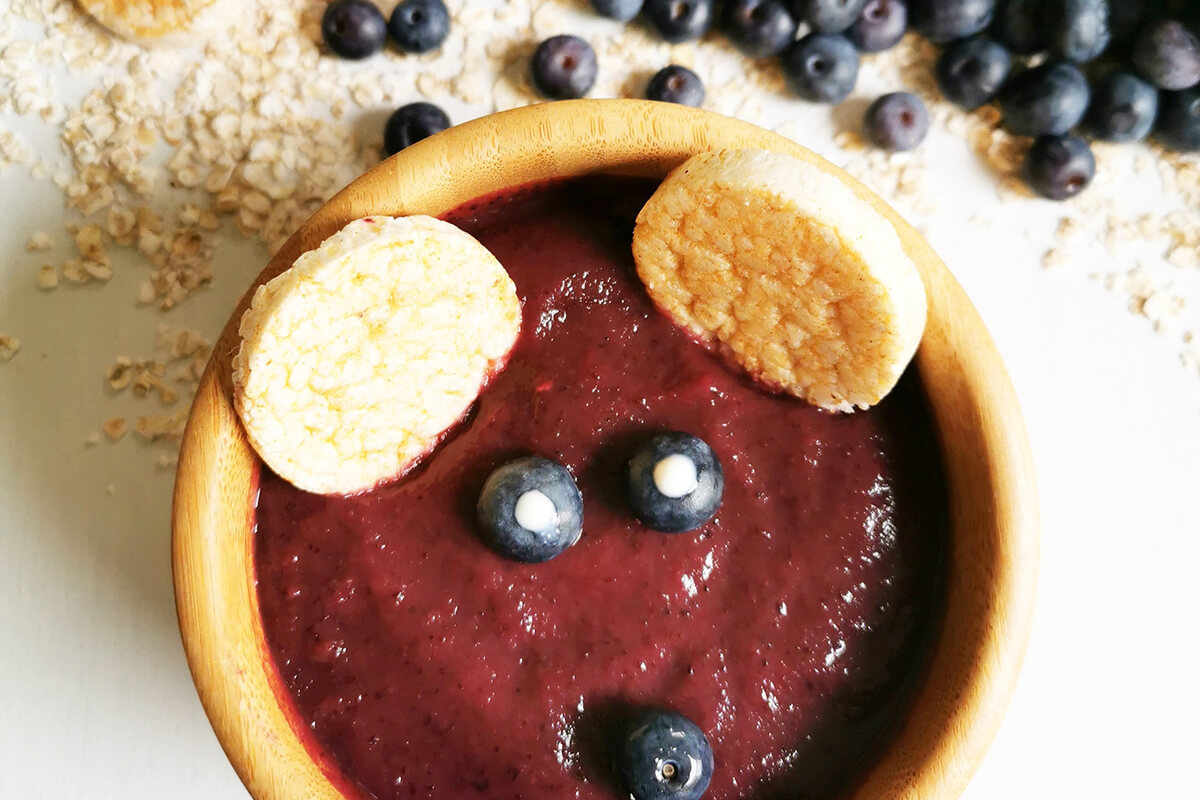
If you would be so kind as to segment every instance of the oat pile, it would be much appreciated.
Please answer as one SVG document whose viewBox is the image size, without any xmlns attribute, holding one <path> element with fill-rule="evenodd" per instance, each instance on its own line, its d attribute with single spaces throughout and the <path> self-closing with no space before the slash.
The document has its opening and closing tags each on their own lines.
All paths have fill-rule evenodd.
<svg viewBox="0 0 1200 800">
<path fill-rule="evenodd" d="M 245 0 L 228 31 L 191 46 L 148 50 L 110 36 L 67 0 L 9 0 L 0 6 L 0 175 L 12 168 L 57 185 L 72 216 L 66 230 L 27 231 L 27 252 L 9 255 L 6 268 L 25 274 L 30 292 L 61 292 L 108 283 L 117 268 L 141 270 L 133 313 L 165 313 L 160 341 L 148 342 L 140 355 L 113 353 L 110 365 L 96 365 L 114 391 L 131 391 L 147 402 L 146 413 L 132 420 L 98 420 L 90 444 L 123 439 L 128 432 L 166 445 L 155 455 L 168 465 L 210 337 L 171 324 L 170 310 L 184 302 L 204 302 L 202 289 L 218 278 L 221 242 L 238 235 L 259 241 L 272 253 L 328 196 L 380 159 L 383 120 L 397 105 L 423 99 L 440 104 L 455 122 L 537 101 L 528 76 L 528 59 L 539 40 L 558 33 L 578 33 L 594 44 L 601 71 L 590 97 L 639 97 L 650 74 L 671 62 L 697 70 L 709 90 L 705 107 L 779 130 L 851 170 L 921 227 L 948 204 L 933 194 L 927 174 L 931 148 L 891 155 L 863 147 L 860 119 L 789 98 L 777 65 L 751 63 L 716 34 L 699 43 L 668 45 L 637 25 L 622 26 L 592 15 L 585 0 L 448 0 L 454 25 L 443 49 L 423 57 L 388 51 L 363 62 L 346 62 L 321 52 L 319 26 L 323 0 Z M 932 74 L 933 46 L 911 34 L 893 51 L 864 57 L 857 98 L 907 87 L 929 102 L 934 127 L 960 137 L 996 177 L 1000 202 L 1040 204 L 1060 221 L 1056 245 L 1044 255 L 1046 269 L 1071 270 L 1092 277 L 1150 323 L 1200 378 L 1200 157 L 1164 153 L 1151 145 L 1096 146 L 1098 174 L 1092 189 L 1064 205 L 1031 198 L 1014 174 L 1028 142 L 1000 130 L 994 107 L 967 114 L 937 99 Z M 0 368 L 36 344 L 0 319 Z M 1120 202 L 1130 184 L 1149 185 L 1155 208 L 1124 208 Z M 38 141 L 26 140 L 10 121 L 38 125 Z M 58 141 L 58 153 L 37 145 Z M 385 15 L 395 2 L 379 0 Z"/>
</svg>

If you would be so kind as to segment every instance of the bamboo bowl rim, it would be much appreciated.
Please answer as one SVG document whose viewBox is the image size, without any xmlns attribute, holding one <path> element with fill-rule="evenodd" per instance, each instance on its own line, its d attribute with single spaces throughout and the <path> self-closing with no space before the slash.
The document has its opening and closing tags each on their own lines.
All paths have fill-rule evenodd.
<svg viewBox="0 0 1200 800">
<path fill-rule="evenodd" d="M 922 237 L 889 206 L 847 174 L 788 139 L 739 120 L 682 106 L 631 100 L 579 100 L 530 106 L 464 123 L 406 149 L 351 183 L 308 219 L 272 259 L 241 300 L 218 341 L 197 392 L 182 442 L 172 511 L 172 562 L 178 619 L 189 666 L 204 708 L 230 761 L 255 800 L 337 800 L 352 796 L 334 765 L 319 753 L 309 753 L 294 729 L 285 693 L 267 650 L 256 597 L 253 564 L 253 506 L 258 464 L 231 404 L 230 358 L 238 343 L 237 324 L 254 289 L 352 219 L 375 214 L 441 214 L 470 199 L 532 181 L 601 172 L 660 177 L 693 153 L 732 147 L 755 147 L 784 152 L 818 165 L 841 179 L 889 220 L 923 274 L 929 299 L 929 321 L 916 360 L 940 443 L 951 509 L 945 615 L 913 705 L 878 761 L 867 767 L 852 797 L 856 800 L 950 800 L 959 796 L 990 744 L 1015 685 L 1030 628 L 1036 580 L 1039 524 L 1031 455 L 1015 394 L 991 338 L 963 290 Z"/>
</svg>

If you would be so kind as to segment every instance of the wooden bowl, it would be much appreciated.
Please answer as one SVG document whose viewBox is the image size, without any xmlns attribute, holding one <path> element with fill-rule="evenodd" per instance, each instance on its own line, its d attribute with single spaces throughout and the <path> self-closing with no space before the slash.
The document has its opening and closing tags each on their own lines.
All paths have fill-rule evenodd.
<svg viewBox="0 0 1200 800">
<path fill-rule="evenodd" d="M 441 214 L 470 199 L 534 180 L 606 172 L 661 177 L 688 156 L 715 148 L 752 147 L 781 151 L 813 163 L 839 177 L 893 223 L 908 254 L 922 270 L 929 297 L 929 322 L 915 361 L 930 401 L 946 469 L 951 519 L 946 611 L 925 677 L 899 732 L 853 793 L 852 798 L 944 800 L 958 796 L 979 763 L 1000 722 L 1017 677 L 1030 625 L 1037 567 L 1038 519 L 1031 459 L 1017 400 L 993 343 L 968 298 L 932 249 L 898 214 L 848 175 L 791 141 L 741 121 L 676 105 L 624 100 L 585 100 L 544 104 L 490 116 L 463 124 L 408 148 L 348 185 L 301 227 L 260 274 L 252 288 L 284 271 L 295 259 L 352 220 L 368 215 Z M 264 638 L 255 589 L 252 539 L 257 461 L 230 402 L 230 358 L 238 342 L 236 327 L 252 292 L 246 292 L 220 338 L 195 399 L 182 444 L 173 507 L 173 568 L 179 622 L 190 668 L 206 712 L 232 764 L 256 800 L 339 800 L 343 795 L 294 732 Z"/>
</svg>

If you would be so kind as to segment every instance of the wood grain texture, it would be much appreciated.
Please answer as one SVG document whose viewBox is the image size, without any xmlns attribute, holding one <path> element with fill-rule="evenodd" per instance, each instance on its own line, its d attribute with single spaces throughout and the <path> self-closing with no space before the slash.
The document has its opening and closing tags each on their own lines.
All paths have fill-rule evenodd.
<svg viewBox="0 0 1200 800">
<path fill-rule="evenodd" d="M 947 609 L 928 671 L 898 735 L 852 796 L 857 800 L 949 800 L 960 795 L 998 727 L 1017 678 L 1031 622 L 1037 570 L 1038 517 L 1032 461 L 1016 397 L 991 339 L 965 293 L 926 242 L 894 211 L 854 179 L 791 141 L 738 120 L 675 105 L 623 100 L 581 100 L 533 106 L 475 120 L 414 145 L 365 174 L 333 198 L 300 228 L 257 278 L 255 285 L 270 279 L 351 220 L 372 214 L 440 214 L 475 197 L 538 179 L 604 172 L 660 177 L 694 152 L 733 147 L 758 147 L 792 154 L 835 174 L 893 223 L 906 250 L 922 271 L 929 298 L 929 319 L 916 364 L 928 393 L 946 467 L 951 517 Z M 179 621 L 188 660 L 200 697 L 226 753 L 256 800 L 339 800 L 343 795 L 298 739 L 278 698 L 279 685 L 265 648 L 253 583 L 252 552 L 253 483 L 258 465 L 233 410 L 230 393 L 230 357 L 237 344 L 237 323 L 248 302 L 247 292 L 220 338 L 194 404 L 182 445 L 173 510 L 173 564 Z"/>
</svg>

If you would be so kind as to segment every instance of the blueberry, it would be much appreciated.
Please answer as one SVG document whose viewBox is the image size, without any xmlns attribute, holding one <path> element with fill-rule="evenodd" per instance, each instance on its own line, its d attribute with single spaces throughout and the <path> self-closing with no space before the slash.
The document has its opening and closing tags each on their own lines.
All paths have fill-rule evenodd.
<svg viewBox="0 0 1200 800">
<path fill-rule="evenodd" d="M 648 527 L 661 532 L 674 533 L 694 530 L 707 522 L 715 513 L 721 502 L 724 484 L 722 467 L 715 453 L 703 440 L 689 434 L 672 432 L 656 436 L 639 448 L 628 464 L 628 490 L 630 503 L 637 517 Z"/>
<path fill-rule="evenodd" d="M 1047 29 L 1054 53 L 1064 59 L 1078 63 L 1088 62 L 1104 52 L 1110 41 L 1109 9 L 1107 0 L 1052 0 L 1047 7 Z"/>
<path fill-rule="evenodd" d="M 812 30 L 819 33 L 841 33 L 850 28 L 858 18 L 865 4 L 865 0 L 794 0 L 793 4 L 798 18 L 807 21 Z"/>
<path fill-rule="evenodd" d="M 991 27 L 991 33 L 997 41 L 1014 53 L 1021 54 L 1032 54 L 1046 49 L 1049 45 L 1044 15 L 1047 0 L 999 0 Z"/>
<path fill-rule="evenodd" d="M 348 59 L 363 59 L 381 50 L 386 42 L 387 34 L 387 23 L 379 9 L 367 0 L 333 0 L 326 8 L 322 17 L 322 35 L 325 42 L 335 54 Z"/>
<path fill-rule="evenodd" d="M 1164 145 L 1175 150 L 1188 152 L 1200 150 L 1200 88 L 1174 92 L 1163 92 L 1160 96 L 1160 108 L 1154 136 Z"/>
<path fill-rule="evenodd" d="M 880 97 L 869 106 L 866 112 L 864 126 L 869 139 L 878 147 L 892 151 L 902 151 L 914 148 L 925 138 L 929 127 L 929 117 L 924 103 L 916 95 L 905 92 L 895 92 Z"/>
<path fill-rule="evenodd" d="M 663 40 L 670 43 L 676 43 L 699 38 L 707 32 L 713 21 L 714 9 L 714 0 L 645 0 L 643 12 Z"/>
<path fill-rule="evenodd" d="M 1068 63 L 1059 62 L 1046 64 L 1026 71 L 1009 80 L 998 95 L 1006 129 L 1015 134 L 1029 136 L 1065 134 L 1081 120 L 1089 103 L 1090 93 L 1086 78 L 1078 68 Z"/>
<path fill-rule="evenodd" d="M 712 748 L 702 730 L 688 718 L 676 712 L 656 711 L 642 714 L 628 728 L 620 751 L 619 767 L 627 789 L 635 800 L 698 800 L 707 790 L 714 768 Z"/>
<path fill-rule="evenodd" d="M 389 31 L 396 44 L 405 51 L 416 53 L 424 53 L 432 51 L 440 47 L 447 37 L 450 29 L 450 16 L 443 0 L 404 0 L 394 8 L 389 21 Z"/>
<path fill-rule="evenodd" d="M 984 30 L 990 23 L 994 15 L 996 0 L 912 0 L 909 11 L 910 21 L 915 29 L 930 40 L 939 43 L 967 37 Z"/>
<path fill-rule="evenodd" d="M 1095 159 L 1087 143 L 1077 136 L 1065 135 L 1061 136 L 1042 136 L 1037 138 L 1027 154 L 1023 167 L 1025 179 L 1038 194 L 1053 200 L 1065 200 L 1078 194 L 1091 182 L 1095 171 Z"/>
<path fill-rule="evenodd" d="M 796 20 L 781 0 L 731 0 L 726 7 L 723 22 L 723 29 L 730 40 L 745 54 L 754 58 L 762 58 L 778 54 L 794 41 L 798 26 Z"/>
<path fill-rule="evenodd" d="M 979 36 L 950 43 L 940 56 L 935 69 L 938 86 L 945 97 L 956 104 L 969 110 L 977 108 L 991 100 L 1003 86 L 1011 67 L 1011 56 L 1003 46 L 985 36 Z"/>
<path fill-rule="evenodd" d="M 1137 141 L 1146 137 L 1153 126 L 1158 107 L 1158 93 L 1154 87 L 1129 72 L 1116 72 L 1105 77 L 1093 84 L 1091 102 L 1087 114 L 1087 124 L 1097 138 L 1117 142 Z"/>
<path fill-rule="evenodd" d="M 450 127 L 451 123 L 447 115 L 441 108 L 426 102 L 416 102 L 398 108 L 388 119 L 384 131 L 384 145 L 388 156 L 392 155 L 421 140 Z"/>
<path fill-rule="evenodd" d="M 505 556 L 526 563 L 540 563 L 558 556 L 578 541 L 582 533 L 583 513 L 582 496 L 573 478 L 564 466 L 548 459 L 532 456 L 511 461 L 494 470 L 486 480 L 477 503 L 477 518 L 485 538 L 492 547 Z"/>
<path fill-rule="evenodd" d="M 867 0 L 858 18 L 849 30 L 848 36 L 861 52 L 879 52 L 889 49 L 897 44 L 904 35 L 907 25 L 907 7 L 902 0 Z"/>
<path fill-rule="evenodd" d="M 1200 82 L 1200 41 L 1180 22 L 1173 20 L 1165 20 L 1153 24 L 1144 29 L 1135 42 L 1132 57 L 1135 68 L 1147 79 L 1160 88 L 1175 91 L 1191 88 Z"/>
<path fill-rule="evenodd" d="M 700 78 L 695 72 L 678 65 L 670 65 L 661 70 L 652 77 L 647 86 L 646 99 L 697 107 L 702 104 L 705 96 L 705 88 Z"/>
<path fill-rule="evenodd" d="M 592 5 L 596 12 L 609 18 L 624 22 L 630 21 L 641 12 L 644 0 L 591 0 Z"/>
<path fill-rule="evenodd" d="M 559 35 L 547 39 L 538 46 L 532 59 L 532 77 L 537 89 L 545 96 L 552 99 L 570 99 L 583 97 L 594 84 L 597 73 L 597 60 L 594 50 L 586 41 L 576 36 Z"/>
<path fill-rule="evenodd" d="M 858 52 L 848 38 L 842 35 L 811 33 L 791 45 L 783 54 L 783 69 L 794 92 L 803 98 L 811 101 L 835 103 L 845 98 L 853 89 L 857 80 L 859 61 Z"/>
</svg>

